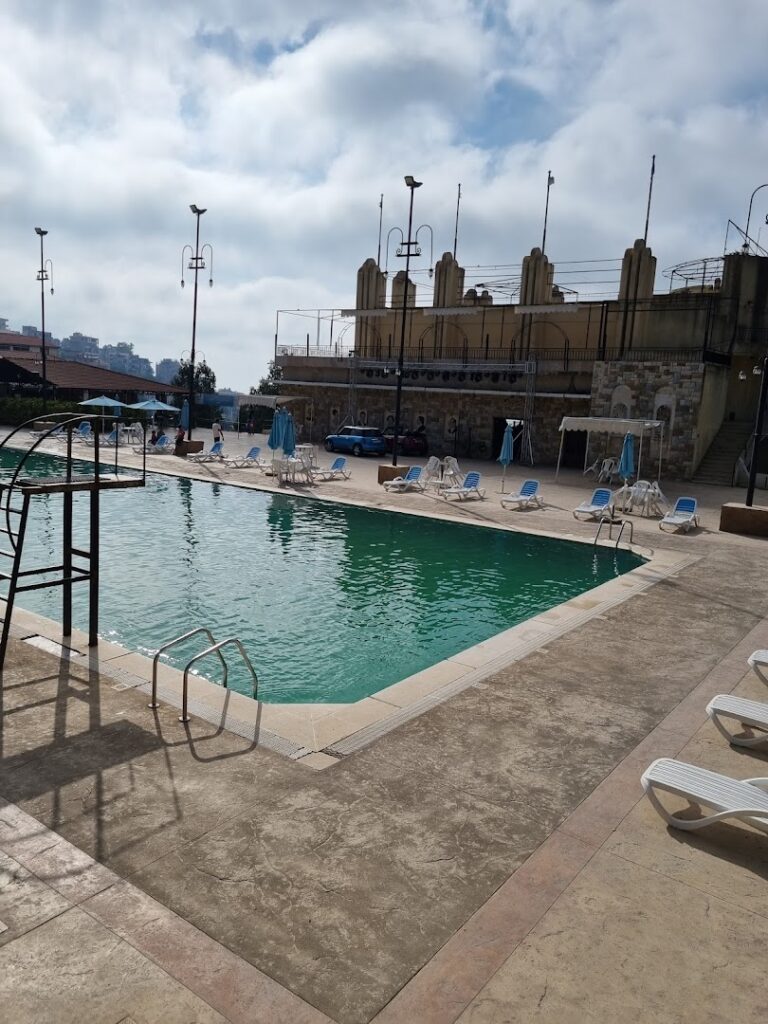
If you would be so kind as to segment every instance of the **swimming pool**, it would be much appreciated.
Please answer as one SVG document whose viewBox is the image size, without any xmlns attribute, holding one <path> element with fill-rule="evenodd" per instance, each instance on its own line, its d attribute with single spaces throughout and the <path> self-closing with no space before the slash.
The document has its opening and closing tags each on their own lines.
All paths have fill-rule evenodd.
<svg viewBox="0 0 768 1024">
<path fill-rule="evenodd" d="M 207 624 L 219 639 L 235 634 L 245 643 L 259 676 L 259 697 L 268 702 L 354 702 L 642 564 L 637 555 L 566 541 L 180 478 L 150 475 L 145 489 L 102 494 L 101 633 L 105 638 L 146 653 L 187 630 Z M 25 544 L 25 564 L 56 558 L 60 542 L 60 498 L 36 497 Z M 59 620 L 61 592 L 50 590 L 20 594 L 18 605 Z M 87 623 L 87 588 L 74 587 L 74 624 L 82 629 Z M 244 693 L 250 692 L 249 676 L 232 659 L 229 684 Z M 77 504 L 86 498 L 75 496 L 75 543 L 87 544 L 87 513 L 78 514 Z M 52 457 L 35 456 L 30 475 L 51 473 Z M 181 668 L 191 655 L 179 647 L 170 662 Z M 200 669 L 217 679 L 215 658 Z"/>
</svg>

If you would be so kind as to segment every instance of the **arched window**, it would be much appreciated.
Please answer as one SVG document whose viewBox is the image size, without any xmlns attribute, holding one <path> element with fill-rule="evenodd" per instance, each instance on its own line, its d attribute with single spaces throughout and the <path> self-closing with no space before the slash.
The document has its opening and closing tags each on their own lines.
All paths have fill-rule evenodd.
<svg viewBox="0 0 768 1024">
<path fill-rule="evenodd" d="M 619 385 L 613 389 L 611 400 L 611 409 L 610 416 L 617 418 L 631 418 L 633 405 L 633 397 L 629 388 L 625 385 Z"/>
</svg>

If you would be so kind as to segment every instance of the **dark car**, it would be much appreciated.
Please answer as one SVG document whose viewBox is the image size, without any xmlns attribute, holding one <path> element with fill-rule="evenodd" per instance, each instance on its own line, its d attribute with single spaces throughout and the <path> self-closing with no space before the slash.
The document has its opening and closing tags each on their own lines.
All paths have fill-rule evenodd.
<svg viewBox="0 0 768 1024">
<path fill-rule="evenodd" d="M 325 449 L 330 452 L 349 452 L 356 456 L 360 456 L 364 454 L 376 454 L 380 455 L 386 453 L 386 444 L 382 432 L 377 428 L 358 426 L 348 426 L 343 428 L 336 434 L 328 435 L 325 439 Z"/>
<path fill-rule="evenodd" d="M 426 456 L 428 452 L 428 444 L 426 435 L 418 432 L 408 432 L 399 436 L 398 447 L 398 453 L 407 456 Z M 393 448 L 394 435 L 385 435 L 387 451 L 392 452 Z"/>
</svg>

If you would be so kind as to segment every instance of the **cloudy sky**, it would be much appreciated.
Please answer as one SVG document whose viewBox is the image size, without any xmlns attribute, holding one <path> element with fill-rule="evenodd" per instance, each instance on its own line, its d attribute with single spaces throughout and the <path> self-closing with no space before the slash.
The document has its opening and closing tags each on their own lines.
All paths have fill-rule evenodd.
<svg viewBox="0 0 768 1024">
<path fill-rule="evenodd" d="M 205 4 L 192 0 L 3 0 L 0 4 L 0 312 L 14 328 L 39 322 L 36 224 L 49 229 L 46 255 L 53 257 L 56 292 L 47 305 L 47 325 L 58 338 L 77 330 L 108 342 L 129 341 L 148 358 L 177 357 L 190 347 L 191 289 L 179 289 L 181 247 L 194 239 L 190 202 L 209 208 L 202 220 L 203 238 L 214 246 L 214 288 L 200 293 L 198 344 L 223 385 L 244 389 L 258 380 L 272 351 L 276 309 L 353 306 L 356 268 L 376 252 L 380 194 L 384 192 L 384 230 L 407 219 L 406 172 L 425 182 L 416 195 L 416 220 L 433 226 L 436 256 L 452 247 L 457 183 L 463 183 L 458 259 L 465 265 L 514 264 L 540 240 L 547 170 L 554 173 L 547 250 L 553 261 L 617 258 L 643 230 L 650 157 L 658 156 L 649 240 L 663 269 L 682 260 L 721 254 L 728 217 L 744 226 L 751 189 L 768 180 L 767 5 L 764 0 L 394 0 L 220 0 Z M 314 322 L 280 315 L 280 342 L 298 342 Z M 756 198 L 751 232 L 755 238 L 768 212 L 768 188 Z"/>
</svg>

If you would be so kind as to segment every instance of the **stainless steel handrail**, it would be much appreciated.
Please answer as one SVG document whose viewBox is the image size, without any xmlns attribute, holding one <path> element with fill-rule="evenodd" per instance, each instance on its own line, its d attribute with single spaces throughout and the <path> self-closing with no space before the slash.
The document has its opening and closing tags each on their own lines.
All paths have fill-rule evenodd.
<svg viewBox="0 0 768 1024">
<path fill-rule="evenodd" d="M 630 548 L 633 544 L 633 533 L 634 525 L 631 520 L 624 520 L 621 524 L 615 546 L 617 550 L 624 530 L 628 525 L 630 529 L 630 537 L 629 542 Z M 610 537 L 610 530 L 609 532 L 609 539 Z"/>
<path fill-rule="evenodd" d="M 212 645 L 216 644 L 215 638 L 210 630 L 206 627 L 199 627 L 170 641 L 159 648 L 156 652 L 153 658 L 152 677 L 152 700 L 147 706 L 152 709 L 159 707 L 157 700 L 157 666 L 160 655 L 172 647 L 177 645 L 197 635 L 204 633 Z M 227 688 L 227 678 L 228 668 L 224 657 L 219 652 L 219 657 L 223 667 L 224 672 L 223 685 Z"/>
<path fill-rule="evenodd" d="M 229 637 L 199 653 L 189 661 L 184 670 L 182 700 L 182 715 L 178 717 L 180 722 L 188 723 L 189 717 L 187 712 L 188 700 L 188 677 L 190 669 L 196 662 L 213 653 L 218 653 L 221 659 L 221 648 L 231 644 L 236 645 L 253 678 L 253 698 L 257 700 L 258 688 L 258 679 L 251 662 L 240 640 L 235 637 Z"/>
</svg>

